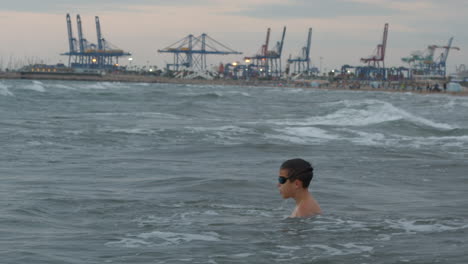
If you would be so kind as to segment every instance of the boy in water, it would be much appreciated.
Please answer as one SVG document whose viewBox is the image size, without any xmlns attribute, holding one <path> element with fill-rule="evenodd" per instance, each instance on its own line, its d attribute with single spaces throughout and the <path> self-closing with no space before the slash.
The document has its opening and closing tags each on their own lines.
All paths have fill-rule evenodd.
<svg viewBox="0 0 468 264">
<path fill-rule="evenodd" d="M 309 217 L 322 213 L 319 205 L 308 190 L 308 187 L 313 177 L 313 168 L 310 163 L 302 159 L 292 159 L 284 162 L 281 166 L 279 171 L 278 186 L 280 193 L 284 199 L 292 198 L 296 201 L 296 206 L 290 217 Z"/>
</svg>

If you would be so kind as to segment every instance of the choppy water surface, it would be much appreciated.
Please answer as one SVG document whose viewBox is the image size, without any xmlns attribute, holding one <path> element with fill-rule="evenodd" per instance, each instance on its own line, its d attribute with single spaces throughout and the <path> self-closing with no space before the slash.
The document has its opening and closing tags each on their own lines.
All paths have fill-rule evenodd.
<svg viewBox="0 0 468 264">
<path fill-rule="evenodd" d="M 42 81 L 0 81 L 0 257 L 2 263 L 467 263 L 466 247 L 468 239 L 468 98 L 440 95 L 417 95 L 406 93 L 360 92 L 281 88 Z M 277 169 L 284 159 L 302 157 L 314 163 L 316 174 L 310 188 L 324 211 L 324 215 L 311 219 L 287 219 L 295 204 L 281 199 L 276 187 Z"/>
</svg>

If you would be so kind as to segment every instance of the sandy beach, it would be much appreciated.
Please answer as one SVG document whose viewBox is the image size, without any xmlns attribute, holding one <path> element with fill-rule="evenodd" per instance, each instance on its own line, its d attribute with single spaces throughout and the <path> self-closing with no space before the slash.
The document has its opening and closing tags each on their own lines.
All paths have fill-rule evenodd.
<svg viewBox="0 0 468 264">
<path fill-rule="evenodd" d="M 260 80 L 256 79 L 252 80 L 216 79 L 211 80 L 201 79 L 193 79 L 173 78 L 160 76 L 136 74 L 107 74 L 103 75 L 97 74 L 60 74 L 38 73 L 10 72 L 0 72 L 0 79 L 18 79 L 41 80 L 57 80 L 80 81 L 117 82 L 163 83 L 187 84 L 204 85 L 219 85 L 242 86 L 262 86 L 273 87 L 310 88 L 330 90 L 370 91 L 403 92 L 409 92 L 421 94 L 448 94 L 458 96 L 468 96 L 468 88 L 462 86 L 463 91 L 457 92 L 437 91 L 429 91 L 425 89 L 426 82 L 388 82 L 382 87 L 373 87 L 373 81 L 353 81 L 343 82 L 320 80 Z M 419 85 L 420 89 L 415 88 Z"/>
</svg>

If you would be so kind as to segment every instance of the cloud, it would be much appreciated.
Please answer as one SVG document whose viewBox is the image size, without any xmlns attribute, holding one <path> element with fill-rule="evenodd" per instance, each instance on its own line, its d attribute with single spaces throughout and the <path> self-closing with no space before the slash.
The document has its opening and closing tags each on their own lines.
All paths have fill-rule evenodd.
<svg viewBox="0 0 468 264">
<path fill-rule="evenodd" d="M 121 11 L 135 12 L 132 7 L 143 5 L 160 6 L 182 6 L 205 5 L 212 2 L 209 0 L 197 0 L 196 2 L 189 0 L 179 0 L 175 1 L 161 0 L 101 0 L 97 1 L 93 0 L 44 0 L 40 1 L 34 0 L 28 0 L 26 1 L 6 1 L 1 5 L 0 10 L 7 11 L 25 12 L 44 13 L 60 13 L 72 11 L 85 12 L 94 12 Z"/>
<path fill-rule="evenodd" d="M 258 5 L 238 11 L 227 13 L 231 15 L 261 18 L 276 19 L 307 18 L 333 18 L 345 16 L 389 16 L 395 14 L 401 13 L 402 11 L 391 6 L 387 6 L 376 3 L 356 1 L 334 0 L 325 1 L 311 0 L 290 0 L 283 3 L 269 4 L 270 5 L 264 4 Z"/>
</svg>

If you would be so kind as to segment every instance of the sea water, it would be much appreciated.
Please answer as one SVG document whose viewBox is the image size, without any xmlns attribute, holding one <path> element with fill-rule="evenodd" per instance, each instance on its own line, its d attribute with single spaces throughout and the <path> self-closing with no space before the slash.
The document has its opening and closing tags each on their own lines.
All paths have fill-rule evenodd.
<svg viewBox="0 0 468 264">
<path fill-rule="evenodd" d="M 196 85 L 3 80 L 0 86 L 0 263 L 417 263 L 467 263 L 468 221 L 468 98 L 437 94 L 425 95 L 406 93 L 335 91 L 309 89 Z M 310 190 L 323 208 L 323 215 L 309 219 L 288 219 L 294 207 L 293 201 L 281 199 L 277 187 L 278 168 L 285 159 L 300 157 L 313 162 L 315 174 Z"/>
</svg>

